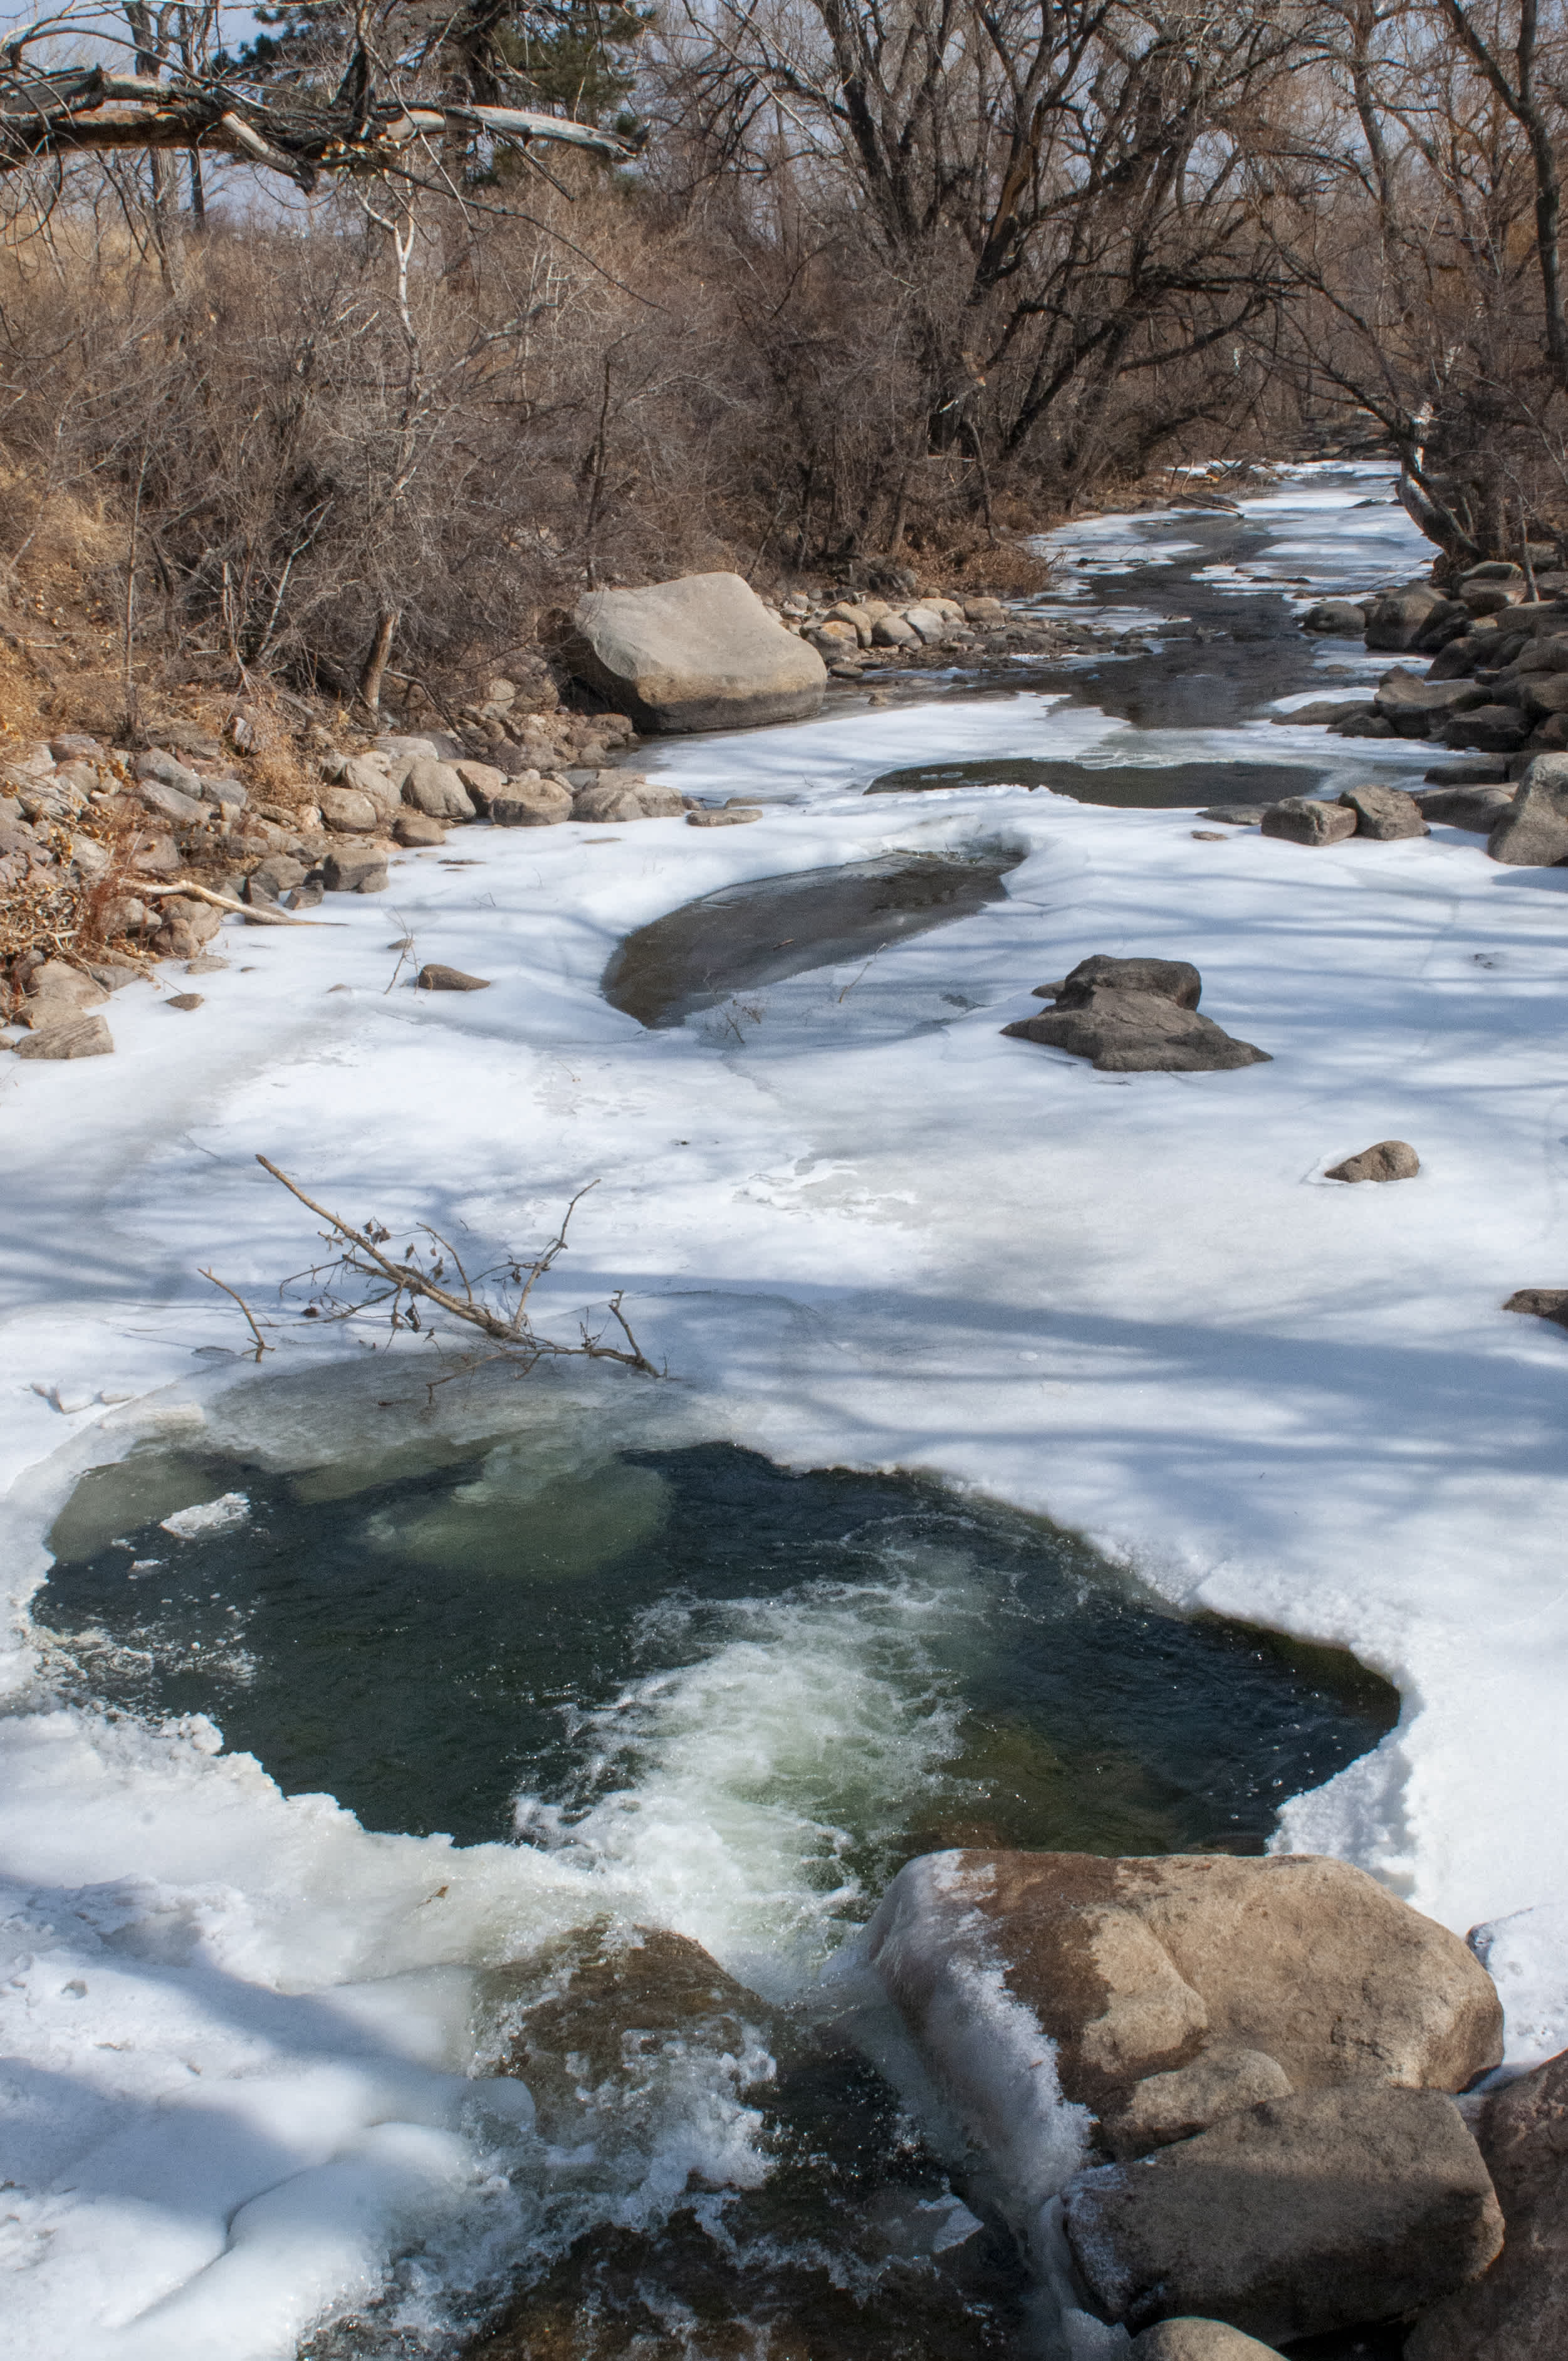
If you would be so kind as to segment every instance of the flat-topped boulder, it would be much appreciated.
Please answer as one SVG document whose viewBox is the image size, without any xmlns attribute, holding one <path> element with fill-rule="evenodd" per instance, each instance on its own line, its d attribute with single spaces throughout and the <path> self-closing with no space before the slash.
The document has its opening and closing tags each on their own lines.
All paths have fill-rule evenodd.
<svg viewBox="0 0 1568 2361">
<path fill-rule="evenodd" d="M 562 644 L 563 656 L 577 679 L 647 731 L 668 732 L 742 728 L 808 719 L 819 710 L 828 671 L 818 651 L 784 627 L 738 574 L 712 572 L 639 588 L 588 592 L 578 603 Z"/>
</svg>

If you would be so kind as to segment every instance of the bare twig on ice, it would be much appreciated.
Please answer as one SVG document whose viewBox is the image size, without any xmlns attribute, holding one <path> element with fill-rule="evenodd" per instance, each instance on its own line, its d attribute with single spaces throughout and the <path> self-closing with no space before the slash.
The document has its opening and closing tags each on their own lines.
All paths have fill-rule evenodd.
<svg viewBox="0 0 1568 2361">
<path fill-rule="evenodd" d="M 386 1309 L 390 1328 L 422 1332 L 421 1305 L 429 1305 L 477 1331 L 498 1349 L 486 1358 L 503 1358 L 530 1369 L 544 1359 L 576 1357 L 608 1360 L 646 1376 L 666 1375 L 644 1355 L 624 1313 L 620 1290 L 608 1300 L 607 1311 L 626 1342 L 620 1346 L 581 1323 L 577 1342 L 565 1342 L 543 1335 L 533 1327 L 529 1305 L 535 1287 L 566 1249 L 571 1215 L 597 1181 L 576 1192 L 552 1242 L 532 1258 L 507 1252 L 499 1263 L 471 1278 L 452 1243 L 427 1224 L 413 1224 L 419 1235 L 399 1258 L 387 1252 L 393 1233 L 372 1218 L 357 1227 L 318 1202 L 264 1155 L 257 1156 L 261 1167 L 327 1225 L 322 1235 L 333 1253 L 309 1273 L 318 1290 L 308 1316 L 345 1321 Z M 456 1284 L 445 1284 L 450 1268 Z"/>
<path fill-rule="evenodd" d="M 264 1353 L 277 1349 L 264 1340 L 258 1323 L 248 1306 L 236 1290 L 220 1279 L 211 1269 L 203 1268 L 200 1274 L 236 1301 L 247 1321 L 256 1343 L 255 1357 L 258 1364 Z"/>
</svg>

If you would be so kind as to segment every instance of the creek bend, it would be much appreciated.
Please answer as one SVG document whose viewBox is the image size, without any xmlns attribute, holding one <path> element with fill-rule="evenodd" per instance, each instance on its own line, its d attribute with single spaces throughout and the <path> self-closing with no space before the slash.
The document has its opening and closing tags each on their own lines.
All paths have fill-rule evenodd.
<svg viewBox="0 0 1568 2361">
<path fill-rule="evenodd" d="M 629 1439 L 589 1402 L 563 1416 L 517 1415 L 449 1444 L 416 1433 L 388 1451 L 151 1445 L 86 1478 L 54 1528 L 55 1572 L 32 1601 L 58 1693 L 126 1730 L 178 1727 L 255 1761 L 289 1795 L 334 1800 L 395 1849 L 453 1837 L 406 1905 L 386 1908 L 387 1984 L 407 1978 L 400 1932 L 498 1861 L 538 1873 L 418 1989 L 457 2075 L 517 2077 L 536 2113 L 483 2135 L 484 2191 L 398 2246 L 386 2285 L 307 2338 L 308 2361 L 433 2361 L 477 2346 L 497 2361 L 737 2359 L 935 2361 L 1039 2349 L 1037 2318 L 1014 2254 L 856 1962 L 856 1933 L 890 1874 L 912 1853 L 964 1840 L 1119 1851 L 1262 1848 L 1282 1803 L 1374 1749 L 1398 1714 L 1395 1692 L 1347 1656 L 1168 1611 L 1069 1532 L 913 1477 L 786 1471 L 696 1431 Z M 1149 776 L 1199 765 L 1204 801 L 1235 793 L 1223 774 L 1409 775 L 1333 741 L 1256 726 L 1271 697 L 1366 670 L 1360 653 L 1304 646 L 1277 589 L 1232 578 L 1267 536 L 1223 519 L 1188 563 L 1168 545 L 1211 531 L 1186 516 L 1119 526 L 1132 556 L 1094 566 L 1091 597 L 1149 643 L 1016 681 L 1067 695 L 1040 730 L 1035 785 L 1094 801 L 1181 805 L 1197 781 Z M 970 845 L 782 876 L 699 897 L 625 941 L 611 968 L 608 996 L 665 1037 L 728 993 L 801 975 L 888 939 L 972 916 L 1006 890 L 1005 794 L 1032 783 L 1007 757 Z M 942 711 L 968 685 L 931 697 L 930 765 L 886 756 L 862 764 L 852 788 L 944 785 Z M 1050 742 L 1059 714 L 1092 705 L 1116 723 L 1067 780 Z M 836 1001 L 848 1034 L 871 1028 L 871 994 Z M 1159 624 L 1202 603 L 1204 637 Z"/>
</svg>

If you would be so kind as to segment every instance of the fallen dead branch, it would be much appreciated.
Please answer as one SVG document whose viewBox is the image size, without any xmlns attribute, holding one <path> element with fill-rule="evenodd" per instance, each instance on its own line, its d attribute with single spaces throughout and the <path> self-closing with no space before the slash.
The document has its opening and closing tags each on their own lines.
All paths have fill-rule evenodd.
<svg viewBox="0 0 1568 2361">
<path fill-rule="evenodd" d="M 143 900 L 167 896 L 188 896 L 201 900 L 225 911 L 241 915 L 251 923 L 265 925 L 299 926 L 337 926 L 340 922 L 305 920 L 280 912 L 270 911 L 259 906 L 244 903 L 190 880 L 164 885 L 145 885 L 138 879 L 136 890 Z"/>
<path fill-rule="evenodd" d="M 345 1322 L 385 1311 L 390 1329 L 434 1334 L 421 1318 L 421 1306 L 431 1306 L 477 1333 L 497 1349 L 486 1358 L 504 1358 L 528 1370 L 545 1359 L 574 1357 L 608 1360 L 648 1377 L 667 1375 L 646 1357 L 623 1312 L 621 1290 L 610 1297 L 605 1309 L 625 1343 L 607 1341 L 606 1331 L 580 1323 L 577 1341 L 565 1342 L 541 1334 L 532 1323 L 530 1306 L 533 1290 L 567 1247 L 567 1232 L 574 1210 L 597 1181 L 576 1192 L 554 1239 L 532 1258 L 507 1251 L 497 1264 L 470 1277 L 454 1246 L 428 1224 L 414 1224 L 415 1235 L 400 1258 L 386 1251 L 394 1234 L 373 1218 L 357 1227 L 318 1202 L 265 1156 L 257 1155 L 261 1167 L 327 1225 L 321 1234 L 332 1253 L 306 1272 L 314 1290 L 305 1316 Z"/>
</svg>

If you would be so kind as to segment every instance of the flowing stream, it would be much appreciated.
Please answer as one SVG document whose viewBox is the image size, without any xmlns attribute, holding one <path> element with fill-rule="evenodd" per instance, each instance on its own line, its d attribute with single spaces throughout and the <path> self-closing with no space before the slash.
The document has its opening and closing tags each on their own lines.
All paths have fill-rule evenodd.
<svg viewBox="0 0 1568 2361">
<path fill-rule="evenodd" d="M 161 1441 L 85 1476 L 52 1531 L 53 1571 L 31 1604 L 57 1692 L 128 1731 L 152 1725 L 252 1758 L 286 1795 L 334 1799 L 385 1844 L 332 1905 L 355 1923 L 356 2008 L 477 2098 L 441 2121 L 463 2147 L 446 2198 L 384 2215 L 393 2257 L 300 2348 L 313 2361 L 482 2353 L 492 2360 L 948 2361 L 1041 2349 L 1037 2308 L 1011 2235 L 901 2033 L 860 1970 L 856 1937 L 891 1873 L 916 1852 L 963 1843 L 1098 1850 L 1262 1850 L 1281 1803 L 1373 1749 L 1398 1717 L 1396 1692 L 1345 1654 L 1168 1610 L 1069 1532 L 911 1476 L 786 1471 L 698 1431 L 625 1424 L 543 1378 L 468 1429 L 394 1418 L 378 1445 L 332 1436 L 304 1397 L 266 1443 Z M 1360 684 L 1378 666 L 1354 643 L 1306 643 L 1284 595 L 1301 554 L 1276 521 L 1188 513 L 1089 525 L 1062 537 L 1069 578 L 1045 604 L 1116 625 L 1115 650 L 1018 674 L 1106 717 L 1080 757 L 943 754 L 943 711 L 974 684 L 938 684 L 927 703 L 929 763 L 894 762 L 860 785 L 892 795 L 985 782 L 1142 807 L 1334 789 L 1349 775 L 1409 778 L 1410 752 L 1366 753 L 1266 720 L 1271 700 Z M 650 1027 L 683 1024 L 733 993 L 844 961 L 985 907 L 1016 854 L 896 855 L 708 895 L 626 939 L 606 974 L 606 995 Z M 1408 555 L 1378 475 L 1360 472 L 1381 512 L 1343 554 L 1347 583 Z M 368 2180 L 309 2202 L 369 2219 Z M 323 2020 L 287 2034 L 302 2056 L 330 2045 Z M 833 1009 L 850 1027 L 875 1016 L 840 990 Z M 451 1938 L 425 1938 L 442 1910 L 469 1914 Z"/>
</svg>

